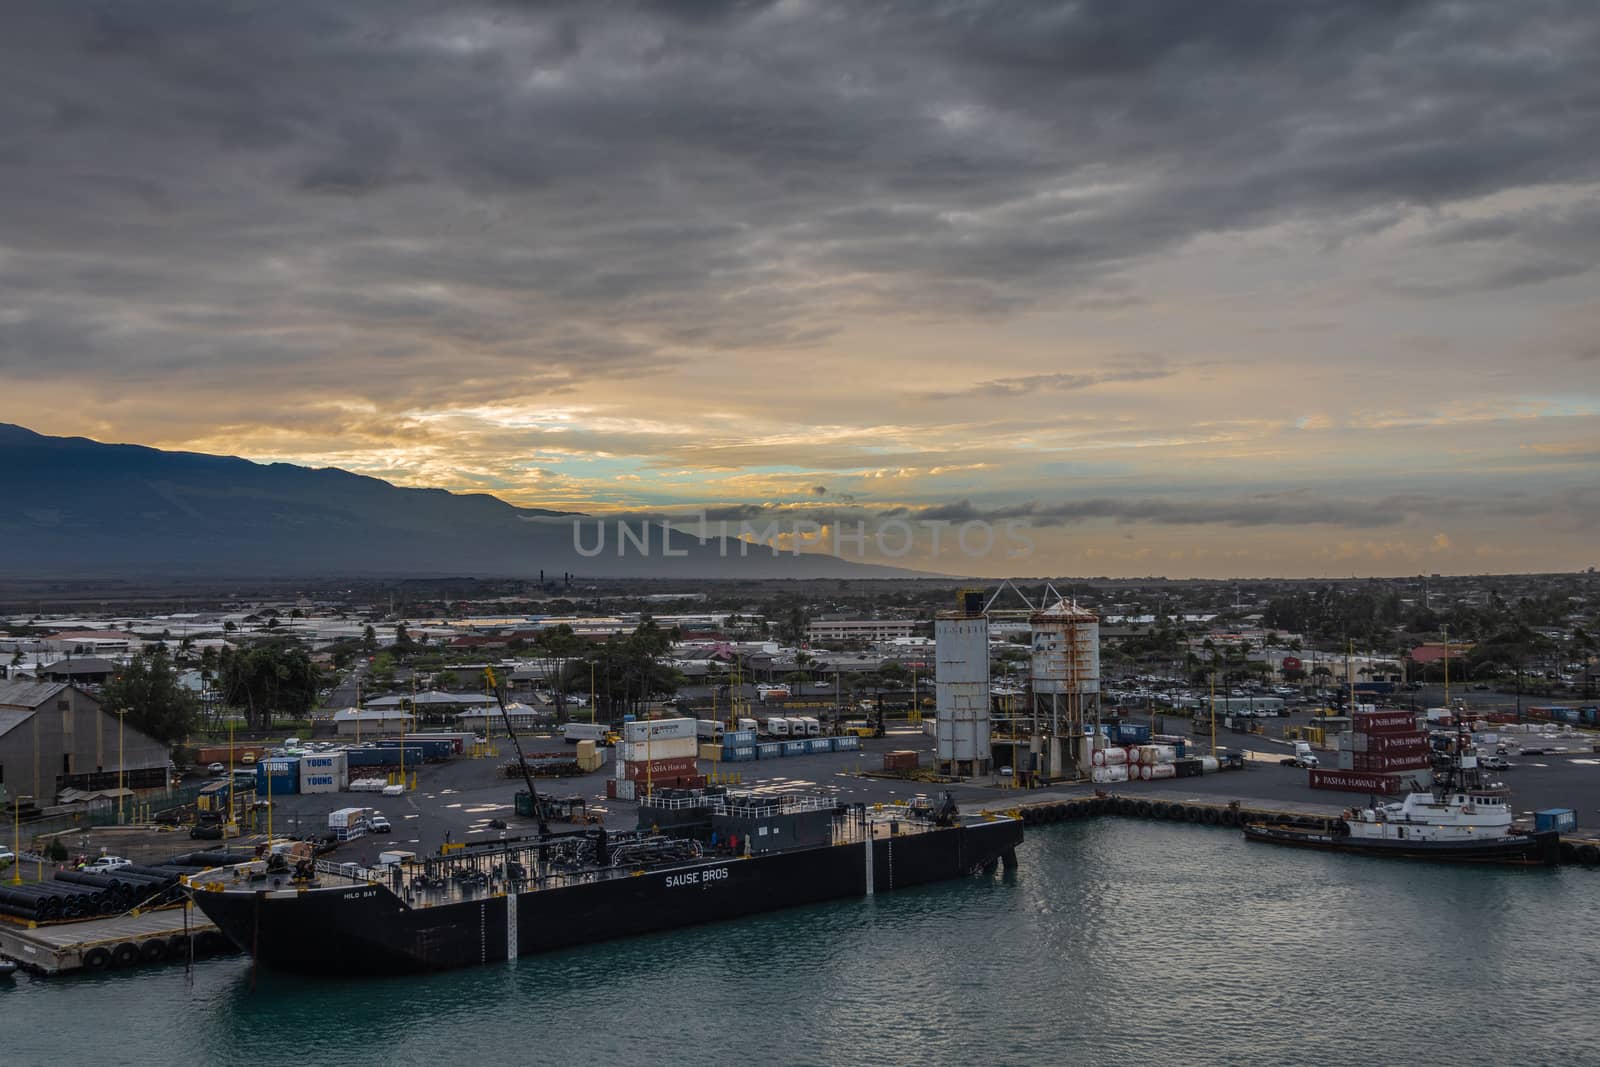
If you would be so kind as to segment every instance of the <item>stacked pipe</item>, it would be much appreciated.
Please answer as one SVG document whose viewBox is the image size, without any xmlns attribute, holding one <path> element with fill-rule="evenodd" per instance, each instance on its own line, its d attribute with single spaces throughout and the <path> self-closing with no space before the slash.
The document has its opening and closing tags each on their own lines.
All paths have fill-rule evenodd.
<svg viewBox="0 0 1600 1067">
<path fill-rule="evenodd" d="M 58 882 L 45 882 L 0 887 L 0 906 L 7 914 L 36 921 L 48 921 L 89 917 L 100 914 L 113 913 L 117 910 L 116 897 L 104 890 L 89 886 Z"/>
<path fill-rule="evenodd" d="M 0 913 L 34 921 L 58 921 L 118 913 L 139 905 L 150 905 L 170 902 L 176 895 L 178 880 L 186 870 L 176 866 L 131 866 L 108 873 L 69 870 L 56 872 L 52 881 L 0 886 Z"/>
</svg>

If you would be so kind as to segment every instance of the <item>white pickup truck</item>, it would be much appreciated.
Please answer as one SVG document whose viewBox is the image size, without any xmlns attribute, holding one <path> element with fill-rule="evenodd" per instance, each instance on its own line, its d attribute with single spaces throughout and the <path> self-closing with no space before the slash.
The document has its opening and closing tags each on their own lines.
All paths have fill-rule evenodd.
<svg viewBox="0 0 1600 1067">
<path fill-rule="evenodd" d="M 82 868 L 83 872 L 94 874 L 106 874 L 132 865 L 132 861 L 122 857 L 106 855 L 99 858 Z"/>
</svg>

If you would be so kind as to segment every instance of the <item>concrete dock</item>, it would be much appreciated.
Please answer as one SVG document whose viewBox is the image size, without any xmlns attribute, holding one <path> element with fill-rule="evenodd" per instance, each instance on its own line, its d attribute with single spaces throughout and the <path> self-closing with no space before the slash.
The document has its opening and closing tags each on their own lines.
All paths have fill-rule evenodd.
<svg viewBox="0 0 1600 1067">
<path fill-rule="evenodd" d="M 39 924 L 0 921 L 0 955 L 14 960 L 33 973 L 51 975 L 80 970 L 123 968 L 166 961 L 180 962 L 188 958 L 192 946 L 196 958 L 226 950 L 228 946 L 214 925 L 189 904 L 137 913 L 86 920 Z"/>
</svg>

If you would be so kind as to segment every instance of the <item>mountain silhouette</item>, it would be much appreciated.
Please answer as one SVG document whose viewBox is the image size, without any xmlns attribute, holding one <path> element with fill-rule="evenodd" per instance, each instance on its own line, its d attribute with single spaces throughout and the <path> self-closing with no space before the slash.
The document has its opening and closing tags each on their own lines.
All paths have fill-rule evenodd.
<svg viewBox="0 0 1600 1067">
<path fill-rule="evenodd" d="M 292 577 L 473 575 L 505 578 L 569 572 L 592 577 L 830 577 L 913 576 L 911 571 L 851 562 L 824 554 L 779 555 L 757 546 L 742 557 L 735 541 L 722 553 L 720 543 L 674 534 L 671 547 L 685 556 L 661 556 L 658 528 L 648 556 L 633 549 L 618 557 L 615 525 L 607 522 L 605 551 L 587 558 L 575 551 L 572 524 L 584 518 L 576 513 L 513 506 L 489 494 L 457 494 L 438 489 L 408 488 L 339 469 L 308 467 L 39 434 L 20 426 L 0 423 L 0 464 L 9 504 L 0 514 L 0 576 L 40 578 L 285 576 Z M 584 528 L 583 545 L 592 550 L 596 536 L 592 524 Z"/>
</svg>

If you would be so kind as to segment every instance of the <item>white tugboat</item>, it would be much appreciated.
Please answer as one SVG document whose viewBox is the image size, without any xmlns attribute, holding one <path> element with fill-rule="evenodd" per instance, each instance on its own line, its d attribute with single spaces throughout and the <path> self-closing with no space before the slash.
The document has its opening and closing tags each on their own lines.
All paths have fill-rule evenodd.
<svg viewBox="0 0 1600 1067">
<path fill-rule="evenodd" d="M 1554 831 L 1533 831 L 1514 826 L 1509 790 L 1500 782 L 1486 780 L 1469 734 L 1463 729 L 1437 754 L 1433 789 L 1409 793 L 1401 802 L 1347 809 L 1326 830 L 1264 823 L 1245 824 L 1244 832 L 1248 840 L 1302 847 L 1414 859 L 1531 865 L 1554 865 L 1559 855 L 1559 834 Z"/>
</svg>

